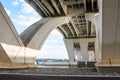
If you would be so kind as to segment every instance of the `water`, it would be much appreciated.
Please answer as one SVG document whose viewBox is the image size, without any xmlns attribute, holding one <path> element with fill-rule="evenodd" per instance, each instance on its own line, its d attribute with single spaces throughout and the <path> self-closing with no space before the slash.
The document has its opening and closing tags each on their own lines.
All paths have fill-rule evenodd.
<svg viewBox="0 0 120 80">
<path fill-rule="evenodd" d="M 69 68 L 69 66 L 51 66 L 53 65 L 50 66 L 38 65 L 38 68 Z"/>
<path fill-rule="evenodd" d="M 40 63 L 38 64 L 38 68 L 69 68 L 69 63 L 67 62 L 46 62 L 44 63 Z"/>
</svg>

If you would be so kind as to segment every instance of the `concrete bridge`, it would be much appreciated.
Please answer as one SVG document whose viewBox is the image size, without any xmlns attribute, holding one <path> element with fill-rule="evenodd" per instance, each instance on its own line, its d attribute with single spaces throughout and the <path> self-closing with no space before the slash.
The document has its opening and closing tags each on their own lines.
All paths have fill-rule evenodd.
<svg viewBox="0 0 120 80">
<path fill-rule="evenodd" d="M 85 63 L 85 64 L 89 63 L 96 62 L 96 67 L 101 71 L 105 69 L 111 68 L 112 69 L 109 69 L 114 71 L 119 69 L 120 67 L 120 48 L 119 50 L 120 44 L 120 31 L 119 33 L 120 27 L 119 29 L 120 22 L 119 24 L 120 18 L 120 1 L 118 0 L 24 0 L 33 7 L 39 14 L 39 15 L 43 17 L 42 20 L 39 21 L 33 24 L 29 27 L 20 35 L 18 35 L 18 34 L 9 18 L 1 4 L 0 7 L 0 68 L 20 68 L 33 67 L 37 66 L 34 63 L 36 57 L 49 34 L 52 30 L 56 28 L 58 30 L 59 30 L 64 37 L 65 46 L 66 46 L 68 52 L 69 60 L 70 65 L 75 65 L 78 63 Z M 90 58 L 91 54 L 93 56 L 91 60 Z"/>
</svg>

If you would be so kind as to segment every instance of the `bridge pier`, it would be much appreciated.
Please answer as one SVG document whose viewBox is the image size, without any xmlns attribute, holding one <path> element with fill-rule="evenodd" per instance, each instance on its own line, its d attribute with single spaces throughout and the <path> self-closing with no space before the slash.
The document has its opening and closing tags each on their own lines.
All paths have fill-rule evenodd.
<svg viewBox="0 0 120 80">
<path fill-rule="evenodd" d="M 116 72 L 120 73 L 120 60 L 118 60 L 120 59 L 116 60 L 107 59 L 105 60 L 106 59 L 102 60 L 98 63 L 96 65 L 97 67 L 99 72 Z"/>
<path fill-rule="evenodd" d="M 82 40 L 83 39 L 79 40 L 81 50 L 80 53 L 82 57 L 82 60 L 80 60 L 85 62 L 85 65 L 88 61 L 88 41 L 84 39 Z"/>
<path fill-rule="evenodd" d="M 35 63 L 34 65 L 35 59 L 36 58 L 38 51 L 39 53 L 39 50 L 30 48 L 24 46 L 23 42 L 20 37 L 16 30 L 15 30 L 14 26 L 11 21 L 4 9 L 0 3 L 0 68 L 10 68 L 8 69 L 17 68 L 21 68 L 36 67 Z"/>
<path fill-rule="evenodd" d="M 95 65 L 97 66 L 99 71 L 102 72 L 120 72 L 120 34 L 119 36 L 120 32 L 120 22 L 119 24 L 120 20 L 120 1 L 118 0 L 112 1 L 114 0 L 99 0 L 100 3 L 99 6 L 100 9 L 99 10 L 100 15 L 102 15 L 101 18 L 103 18 L 98 20 L 102 20 L 98 22 L 102 22 L 101 25 L 102 26 L 98 29 L 102 32 L 98 32 L 100 33 L 99 39 L 101 40 L 100 43 L 101 48 L 100 46 L 101 54 L 101 60 Z"/>
<path fill-rule="evenodd" d="M 90 42 L 94 42 L 97 40 L 95 38 L 92 38 L 88 39 L 64 39 L 64 40 L 68 53 L 70 65 L 75 65 L 75 64 L 79 66 L 79 67 L 83 67 L 87 66 L 90 67 L 88 66 L 93 66 L 93 63 L 95 66 L 95 61 L 96 63 L 95 59 L 92 59 L 92 61 L 89 61 L 88 47 L 88 43 Z M 96 54 L 94 53 L 93 53 L 94 54 L 94 58 Z M 94 52 L 95 51 L 97 50 L 92 51 Z M 97 48 L 93 48 L 95 49 Z"/>
<path fill-rule="evenodd" d="M 69 65 L 72 66 L 77 66 L 77 63 L 75 59 L 74 51 L 73 44 L 74 46 L 73 41 L 74 40 L 64 39 L 64 42 L 68 53 L 69 61 Z"/>
</svg>

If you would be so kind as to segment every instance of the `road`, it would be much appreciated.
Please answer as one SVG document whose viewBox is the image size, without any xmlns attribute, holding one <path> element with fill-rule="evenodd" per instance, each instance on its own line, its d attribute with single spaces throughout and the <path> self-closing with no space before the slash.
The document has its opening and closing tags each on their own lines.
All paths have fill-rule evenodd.
<svg viewBox="0 0 120 80">
<path fill-rule="evenodd" d="M 113 76 L 100 76 L 96 75 L 98 76 L 94 75 L 86 75 L 82 76 L 84 75 L 78 76 L 80 75 L 76 76 L 70 75 L 62 76 L 56 75 L 58 76 L 50 75 L 43 75 L 29 74 L 0 74 L 0 80 L 120 80 L 120 77 L 116 76 L 117 77 Z"/>
</svg>

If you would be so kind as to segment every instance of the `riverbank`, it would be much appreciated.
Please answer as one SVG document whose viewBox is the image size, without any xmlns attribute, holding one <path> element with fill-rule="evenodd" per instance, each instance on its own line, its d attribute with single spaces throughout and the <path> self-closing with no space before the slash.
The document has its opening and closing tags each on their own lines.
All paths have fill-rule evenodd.
<svg viewBox="0 0 120 80">
<path fill-rule="evenodd" d="M 111 73 L 106 73 L 108 72 L 101 73 L 96 70 L 96 68 L 89 68 L 91 67 L 87 68 L 89 67 L 77 68 L 78 67 L 74 68 L 36 68 L 22 69 L 18 69 L 10 70 L 4 69 L 6 70 L 0 70 L 0 73 L 5 73 L 10 74 L 8 73 L 22 74 L 20 73 L 25 74 L 31 74 L 46 75 L 105 75 L 108 76 L 106 75 L 113 76 L 120 76 L 120 74 L 115 72 Z"/>
</svg>

